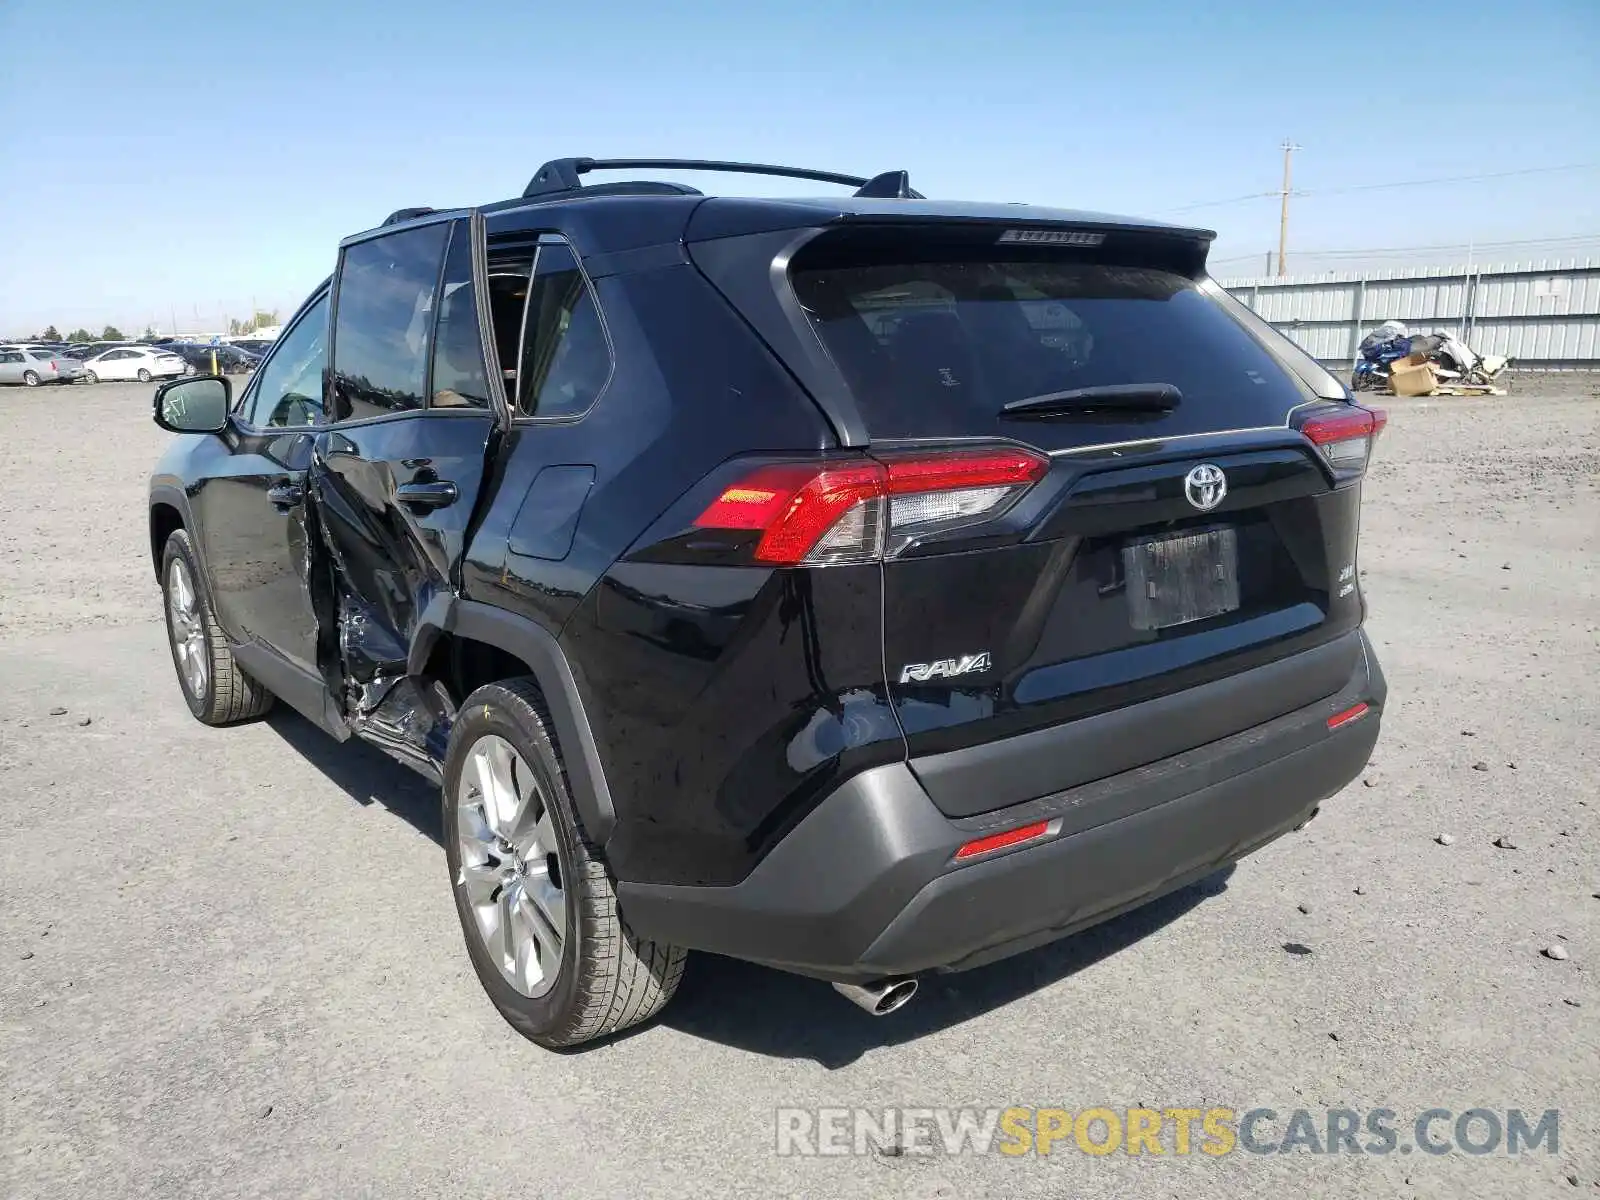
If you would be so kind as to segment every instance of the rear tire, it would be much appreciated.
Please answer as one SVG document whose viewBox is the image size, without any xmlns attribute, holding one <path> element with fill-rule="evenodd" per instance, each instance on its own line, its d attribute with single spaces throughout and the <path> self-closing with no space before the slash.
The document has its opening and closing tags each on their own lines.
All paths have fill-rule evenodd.
<svg viewBox="0 0 1600 1200">
<path fill-rule="evenodd" d="M 152 374 L 146 369 L 140 368 L 137 373 L 138 381 L 142 383 L 150 383 L 152 380 Z"/>
<path fill-rule="evenodd" d="M 451 734 L 442 790 L 445 846 L 452 888 L 470 958 L 482 986 L 504 1019 L 528 1039 L 549 1048 L 571 1046 L 613 1033 L 652 1017 L 671 999 L 681 979 L 686 951 L 635 936 L 619 910 L 615 887 L 598 849 L 587 840 L 573 805 L 560 750 L 543 696 L 530 679 L 512 679 L 478 688 L 461 706 Z M 559 894 L 560 930 L 552 920 L 536 934 L 540 979 L 515 965 L 520 961 L 484 923 L 494 921 L 495 906 L 510 899 L 503 928 L 517 930 L 550 914 L 551 880 Z M 504 790 L 479 785 L 485 758 L 506 760 L 517 817 L 485 794 Z M 529 858 L 528 844 L 538 846 L 538 855 Z M 484 823 L 491 807 L 501 815 Z"/>
<path fill-rule="evenodd" d="M 29 387 L 36 387 L 40 386 L 41 380 L 39 376 L 36 372 L 29 370 L 24 373 L 23 378 L 24 384 Z"/>
<path fill-rule="evenodd" d="M 163 552 L 162 587 L 169 642 L 180 687 L 192 714 L 203 723 L 216 727 L 258 718 L 272 708 L 275 697 L 238 666 L 210 607 L 188 531 L 180 528 L 170 535 Z"/>
<path fill-rule="evenodd" d="M 89 384 L 96 384 L 100 381 L 95 371 L 86 371 L 83 377 L 85 382 Z"/>
</svg>

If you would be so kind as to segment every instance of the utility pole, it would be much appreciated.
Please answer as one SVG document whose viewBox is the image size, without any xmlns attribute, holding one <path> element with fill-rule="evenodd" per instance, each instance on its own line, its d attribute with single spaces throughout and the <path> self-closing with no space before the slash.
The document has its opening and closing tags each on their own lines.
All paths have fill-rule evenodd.
<svg viewBox="0 0 1600 1200">
<path fill-rule="evenodd" d="M 1282 277 L 1286 275 L 1286 259 L 1289 200 L 1291 192 L 1291 158 L 1294 151 L 1301 148 L 1286 138 L 1282 145 L 1284 154 L 1283 177 L 1281 192 L 1280 235 L 1278 254 L 1277 276 Z"/>
</svg>

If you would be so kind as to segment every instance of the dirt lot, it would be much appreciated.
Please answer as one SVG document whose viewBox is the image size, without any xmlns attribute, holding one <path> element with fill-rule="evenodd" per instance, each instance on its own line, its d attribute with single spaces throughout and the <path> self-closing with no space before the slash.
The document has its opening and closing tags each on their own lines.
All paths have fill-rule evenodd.
<svg viewBox="0 0 1600 1200">
<path fill-rule="evenodd" d="M 1577 1195 L 1600 1190 L 1600 439 L 1600 383 L 1520 378 L 1509 399 L 1397 401 L 1367 492 L 1362 561 L 1373 635 L 1393 689 L 1373 769 L 1311 824 L 1215 881 L 1059 945 L 967 975 L 934 980 L 903 1014 L 874 1022 L 822 985 L 720 960 L 696 959 L 677 1000 L 655 1025 L 588 1051 L 556 1056 L 519 1039 L 482 997 L 461 948 L 428 787 L 364 746 L 336 747 L 293 715 L 219 732 L 191 720 L 172 676 L 146 544 L 143 483 L 165 437 L 148 422 L 148 386 L 0 391 L 0 458 L 8 494 L 0 540 L 0 1196 L 470 1195 L 1163 1196 Z M 1052 1156 L 777 1158 L 775 1108 L 820 1105 L 1391 1108 L 1407 1121 L 1424 1108 L 1560 1110 L 1558 1154 L 1087 1156 L 1063 1141 Z"/>
</svg>

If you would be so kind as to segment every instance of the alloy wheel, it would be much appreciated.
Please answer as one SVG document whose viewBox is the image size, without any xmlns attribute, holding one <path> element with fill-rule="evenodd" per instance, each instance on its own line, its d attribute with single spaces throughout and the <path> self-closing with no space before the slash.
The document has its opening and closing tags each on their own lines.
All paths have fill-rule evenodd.
<svg viewBox="0 0 1600 1200">
<path fill-rule="evenodd" d="M 209 655 L 203 621 L 193 580 L 185 561 L 180 557 L 173 559 L 168 576 L 167 599 L 170 636 L 174 653 L 185 688 L 196 701 L 203 700 L 209 671 Z"/>
<path fill-rule="evenodd" d="M 561 850 L 549 800 L 529 765 L 508 741 L 490 733 L 478 739 L 466 754 L 455 796 L 455 831 L 460 851 L 456 885 L 462 888 L 483 948 L 508 984 L 525 997 L 538 997 L 551 990 L 560 972 L 567 931 L 567 899 Z"/>
</svg>

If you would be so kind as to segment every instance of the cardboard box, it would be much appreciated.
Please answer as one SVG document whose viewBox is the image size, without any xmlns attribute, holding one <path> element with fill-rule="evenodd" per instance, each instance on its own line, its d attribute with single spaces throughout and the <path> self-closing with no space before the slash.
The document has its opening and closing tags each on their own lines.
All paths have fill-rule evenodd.
<svg viewBox="0 0 1600 1200">
<path fill-rule="evenodd" d="M 1406 358 L 1393 362 L 1390 367 L 1390 378 L 1391 390 L 1398 396 L 1423 396 L 1433 394 L 1438 386 L 1438 379 L 1434 372 L 1432 364 L 1422 355 L 1414 353 Z"/>
</svg>

